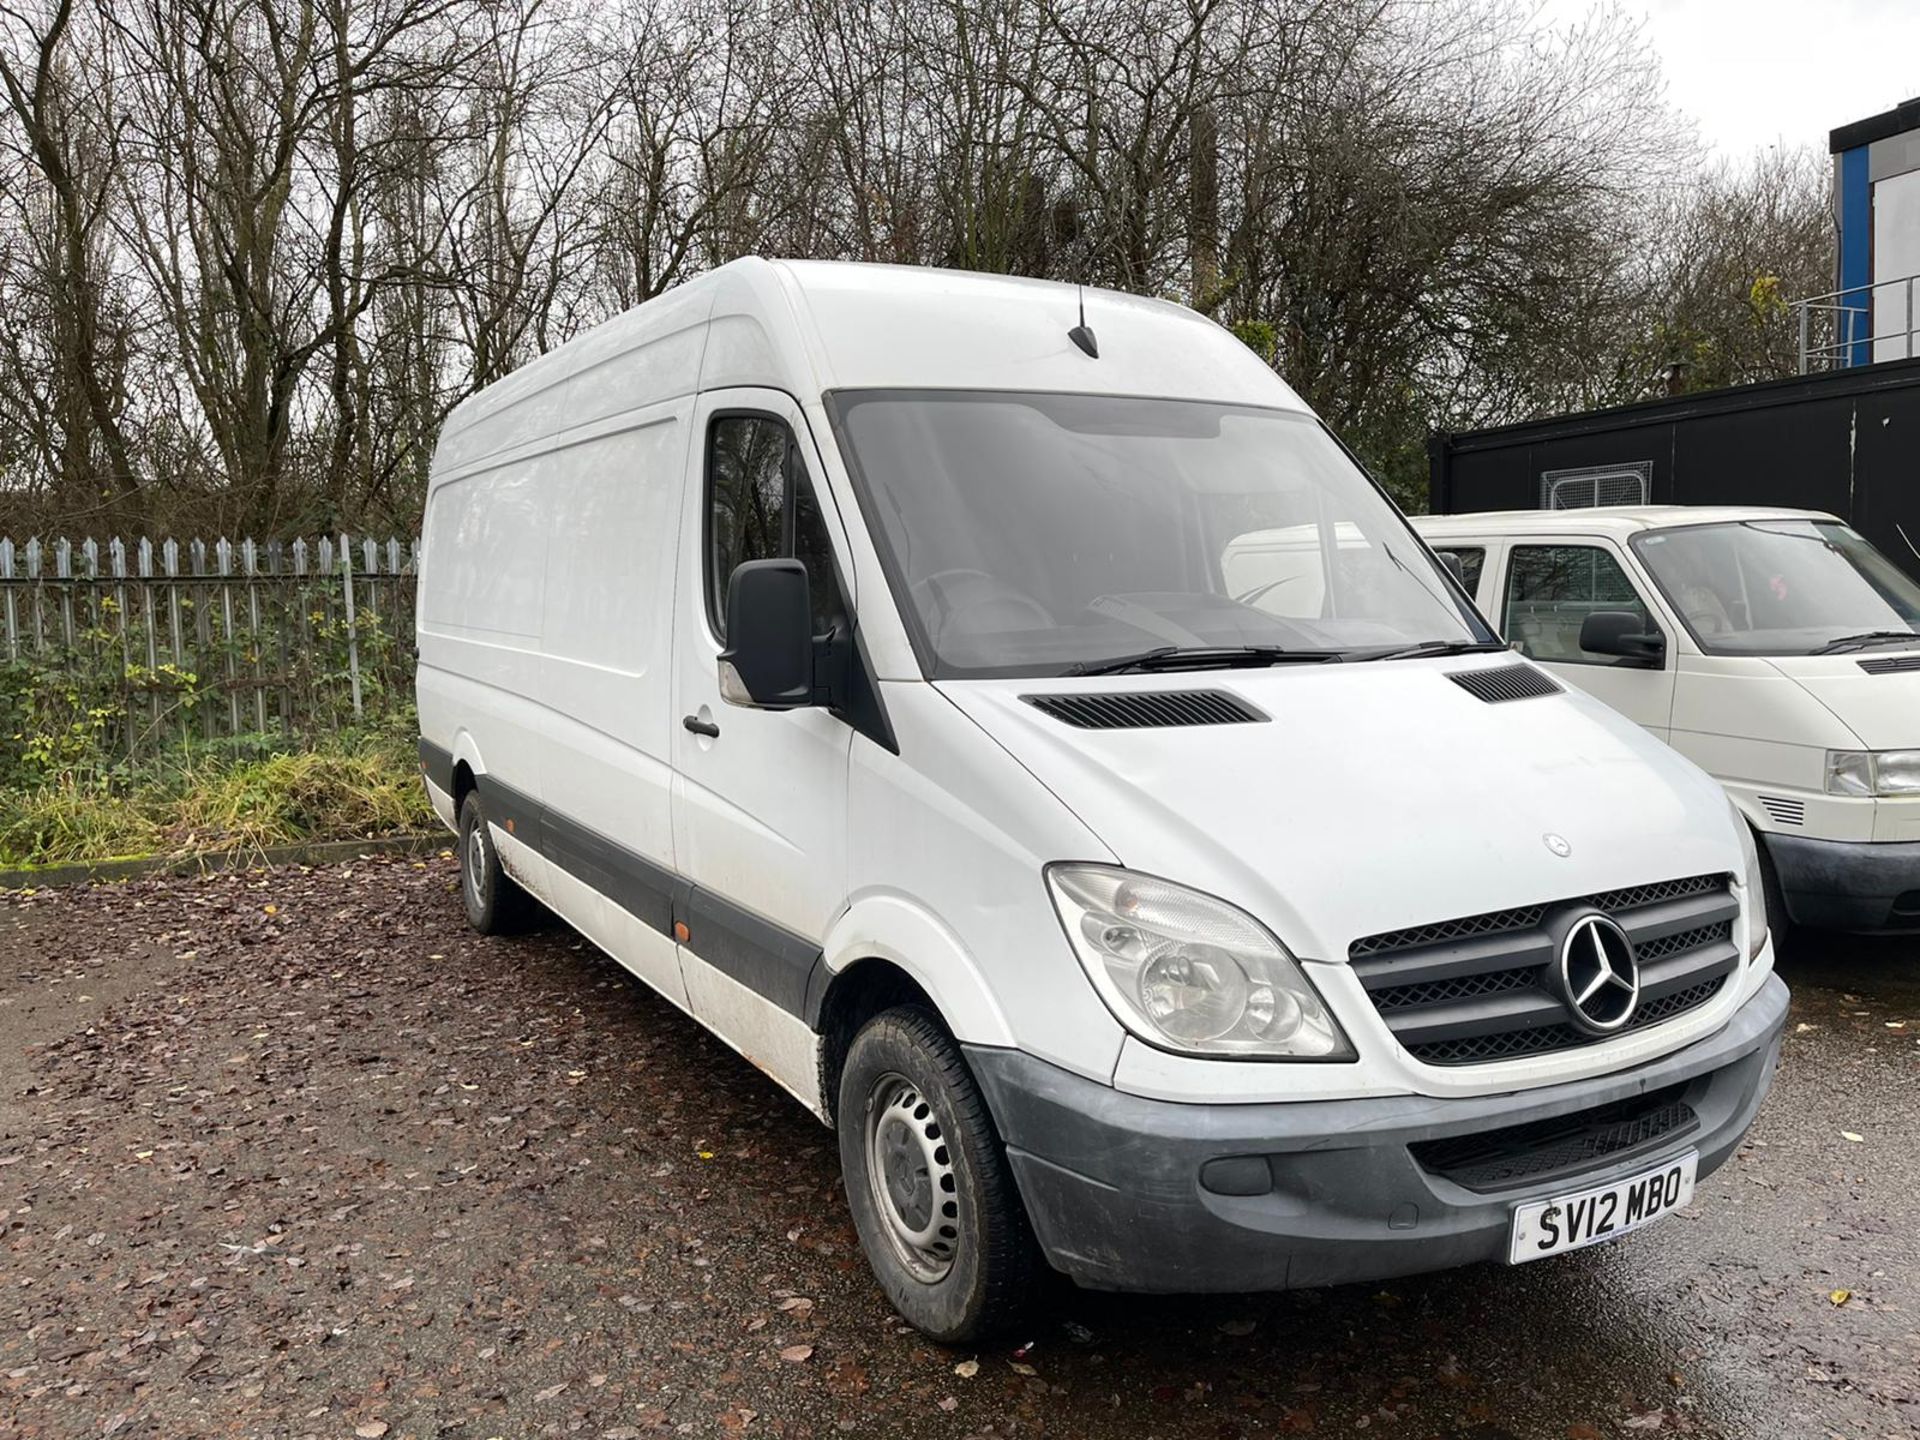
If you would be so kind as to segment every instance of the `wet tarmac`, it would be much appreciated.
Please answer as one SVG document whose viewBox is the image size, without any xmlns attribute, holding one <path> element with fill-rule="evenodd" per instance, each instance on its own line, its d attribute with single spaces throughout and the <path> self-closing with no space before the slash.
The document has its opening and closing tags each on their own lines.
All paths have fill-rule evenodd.
<svg viewBox="0 0 1920 1440">
<path fill-rule="evenodd" d="M 0 1434 L 25 1436 L 638 1437 L 647 1435 L 1213 1437 L 1379 1433 L 1414 1440 L 1583 1440 L 1650 1433 L 1742 1437 L 1914 1437 L 1920 1418 L 1920 941 L 1803 940 L 1782 967 L 1795 999 L 1776 1087 L 1745 1147 L 1679 1213 L 1624 1241 L 1541 1264 L 1456 1271 L 1393 1284 L 1265 1297 L 1166 1300 L 1055 1291 L 1018 1345 L 945 1351 L 904 1330 L 871 1285 L 846 1218 L 830 1136 L 756 1072 L 560 927 L 511 941 L 481 941 L 462 926 L 449 860 L 103 886 L 0 901 Z"/>
</svg>

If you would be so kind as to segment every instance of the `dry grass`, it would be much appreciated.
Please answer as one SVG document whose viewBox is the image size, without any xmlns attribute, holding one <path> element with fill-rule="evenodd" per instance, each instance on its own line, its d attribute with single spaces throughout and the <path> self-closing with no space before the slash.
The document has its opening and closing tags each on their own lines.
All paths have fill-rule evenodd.
<svg viewBox="0 0 1920 1440">
<path fill-rule="evenodd" d="M 399 729 L 343 735 L 303 751 L 242 756 L 214 753 L 193 754 L 125 781 L 64 779 L 37 788 L 0 794 L 0 868 L 20 868 L 136 856 L 259 850 L 278 845 L 378 837 L 425 830 L 434 823 L 414 761 L 411 735 Z"/>
</svg>

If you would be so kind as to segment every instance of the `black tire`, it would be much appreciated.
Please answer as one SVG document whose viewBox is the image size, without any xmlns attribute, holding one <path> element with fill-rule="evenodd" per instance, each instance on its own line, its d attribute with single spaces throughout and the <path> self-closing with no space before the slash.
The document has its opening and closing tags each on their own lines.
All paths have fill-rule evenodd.
<svg viewBox="0 0 1920 1440">
<path fill-rule="evenodd" d="M 844 1181 L 854 1223 L 876 1278 L 898 1313 L 928 1337 L 945 1345 L 974 1341 L 1011 1327 L 1029 1310 L 1044 1266 L 987 1107 L 954 1042 L 927 1010 L 902 1006 L 873 1017 L 853 1038 L 842 1073 L 836 1115 Z M 925 1250 L 916 1250 L 899 1232 L 924 1217 L 934 1234 Z M 883 1155 L 881 1185 L 892 1187 L 884 1199 L 869 1158 L 876 1153 Z"/>
<path fill-rule="evenodd" d="M 479 794 L 476 789 L 465 796 L 459 811 L 459 844 L 460 892 L 469 925 L 482 936 L 516 933 L 529 927 L 538 916 L 539 904 L 503 870 Z"/>
<path fill-rule="evenodd" d="M 1784 955 L 1793 932 L 1793 923 L 1787 911 L 1776 868 L 1768 847 L 1765 835 L 1755 830 L 1752 836 L 1757 849 L 1762 880 L 1762 897 L 1765 907 L 1776 960 Z"/>
</svg>

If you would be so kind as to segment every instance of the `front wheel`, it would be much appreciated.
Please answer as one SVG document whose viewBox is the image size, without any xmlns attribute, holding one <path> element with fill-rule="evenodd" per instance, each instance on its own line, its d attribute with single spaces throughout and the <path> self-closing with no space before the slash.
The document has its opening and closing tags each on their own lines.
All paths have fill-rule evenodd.
<svg viewBox="0 0 1920 1440">
<path fill-rule="evenodd" d="M 1012 1326 L 1029 1306 L 1042 1263 L 998 1136 L 959 1049 L 928 1012 L 915 1006 L 885 1011 L 862 1027 L 849 1049 L 838 1092 L 837 1125 L 844 1180 L 855 1227 L 877 1279 L 895 1309 L 921 1332 L 941 1343 L 957 1345 Z"/>
</svg>

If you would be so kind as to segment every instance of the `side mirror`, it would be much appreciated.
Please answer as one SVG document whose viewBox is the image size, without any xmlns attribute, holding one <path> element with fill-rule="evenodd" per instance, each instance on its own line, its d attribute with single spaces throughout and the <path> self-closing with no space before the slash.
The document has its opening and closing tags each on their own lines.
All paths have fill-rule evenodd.
<svg viewBox="0 0 1920 1440">
<path fill-rule="evenodd" d="M 719 689 L 725 703 L 753 708 L 790 709 L 814 704 L 814 652 L 808 575 L 802 562 L 794 558 L 743 562 L 730 575 L 726 609 L 727 645 L 719 657 Z"/>
<path fill-rule="evenodd" d="M 1472 593 L 1466 579 L 1464 569 L 1457 553 L 1450 551 L 1438 551 L 1438 557 L 1443 565 L 1463 590 Z"/>
<path fill-rule="evenodd" d="M 1650 668 L 1659 666 L 1664 660 L 1666 644 L 1663 634 L 1646 630 L 1646 618 L 1631 611 L 1598 611 L 1588 615 L 1583 622 L 1579 638 L 1580 649 L 1591 653 L 1617 656 Z"/>
</svg>

